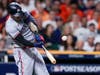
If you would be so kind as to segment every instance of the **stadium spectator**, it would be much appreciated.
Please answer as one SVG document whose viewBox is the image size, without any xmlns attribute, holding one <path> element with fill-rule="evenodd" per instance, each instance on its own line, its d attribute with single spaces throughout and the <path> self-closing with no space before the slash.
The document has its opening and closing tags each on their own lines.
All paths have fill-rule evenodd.
<svg viewBox="0 0 100 75">
<path fill-rule="evenodd" d="M 88 18 L 84 17 L 82 19 L 82 27 L 87 28 L 87 19 Z"/>
<path fill-rule="evenodd" d="M 76 29 L 81 27 L 82 25 L 81 20 L 80 22 L 80 18 L 77 14 L 73 14 L 72 16 L 72 20 L 69 24 L 72 28 L 73 31 L 77 30 Z"/>
<path fill-rule="evenodd" d="M 83 47 L 84 45 L 84 41 L 80 39 L 80 41 L 79 39 L 76 43 L 75 50 L 78 51 L 84 51 Z"/>
<path fill-rule="evenodd" d="M 95 7 L 95 0 L 87 0 L 86 5 L 85 3 L 86 9 L 94 9 Z"/>
<path fill-rule="evenodd" d="M 61 44 L 61 35 L 62 35 L 61 31 L 62 33 L 63 21 L 61 17 L 56 17 L 56 20 L 55 18 L 57 27 L 53 34 L 53 37 L 56 37 L 54 38 L 55 40 L 53 41 L 59 44 Z"/>
<path fill-rule="evenodd" d="M 58 28 L 57 27 L 55 19 L 56 19 L 56 14 L 54 10 L 51 10 L 49 13 L 49 19 L 42 22 L 42 27 L 45 28 L 47 24 L 49 24 L 53 25 L 54 29 Z"/>
<path fill-rule="evenodd" d="M 85 13 L 87 17 L 88 21 L 92 19 L 93 19 L 93 15 L 95 12 L 95 11 L 99 12 L 100 8 L 99 9 L 100 5 L 100 1 L 96 0 L 97 1 L 99 2 L 95 4 L 95 9 L 87 9 L 85 12 Z"/>
<path fill-rule="evenodd" d="M 84 41 L 80 39 L 81 40 L 77 40 L 75 48 L 75 50 L 80 51 L 85 51 L 83 50 L 84 42 Z"/>
<path fill-rule="evenodd" d="M 60 11 L 59 5 L 60 7 L 60 1 L 58 0 L 53 0 L 52 6 L 53 4 L 52 9 L 53 10 L 54 10 L 56 14 L 62 13 Z"/>
<path fill-rule="evenodd" d="M 99 34 L 95 37 L 94 44 L 95 44 L 99 42 L 100 42 L 100 34 Z"/>
<path fill-rule="evenodd" d="M 71 26 L 69 24 L 65 24 L 63 27 L 62 31 L 62 35 L 67 35 L 65 36 L 72 34 L 73 33 L 72 30 Z"/>
<path fill-rule="evenodd" d="M 47 11 L 48 13 L 53 9 L 51 8 L 52 4 L 51 0 L 45 0 L 45 5 L 46 3 L 45 9 L 44 7 L 45 11 Z"/>
<path fill-rule="evenodd" d="M 94 39 L 95 39 L 94 35 L 91 35 L 91 33 L 88 37 L 88 39 L 85 43 L 83 48 L 85 51 L 92 52 L 94 51 Z"/>
<path fill-rule="evenodd" d="M 75 48 L 76 41 L 74 36 L 72 35 L 68 35 L 67 38 L 67 40 L 63 42 L 65 50 L 72 50 L 72 52 Z"/>
<path fill-rule="evenodd" d="M 94 51 L 100 51 L 100 42 L 99 42 L 95 44 L 95 48 Z"/>
<path fill-rule="evenodd" d="M 64 22 L 65 23 L 67 22 L 65 21 L 69 21 L 68 20 L 70 16 L 69 16 L 71 13 L 71 7 L 70 6 L 71 0 L 61 0 L 61 3 L 60 8 L 61 14 L 60 15 Z"/>
<path fill-rule="evenodd" d="M 96 5 L 96 11 L 100 12 L 100 0 Z"/>
<path fill-rule="evenodd" d="M 100 32 L 100 0 L 96 5 L 96 11 L 98 11 L 99 12 L 99 16 L 98 25 L 98 31 Z"/>
<path fill-rule="evenodd" d="M 85 11 L 86 9 L 85 5 L 83 0 L 78 0 L 78 9 L 82 10 L 80 11 Z"/>
<path fill-rule="evenodd" d="M 84 41 L 88 40 L 87 39 L 88 33 L 87 24 L 86 26 L 87 20 L 85 16 L 83 19 L 82 17 L 82 26 L 76 29 L 73 33 L 73 35 L 77 37 L 77 39 L 82 39 Z"/>
<path fill-rule="evenodd" d="M 87 40 L 87 36 L 88 36 L 87 32 L 88 32 L 87 27 L 86 23 L 87 25 L 87 21 L 86 17 L 83 17 L 82 20 L 82 26 L 74 31 L 73 34 L 75 36 L 79 39 L 81 39 L 85 41 Z"/>
<path fill-rule="evenodd" d="M 47 25 L 46 26 L 43 33 L 42 34 L 45 40 L 45 45 L 47 48 L 48 49 L 58 49 L 58 46 L 52 41 L 54 41 L 54 37 L 52 35 L 54 31 L 54 29 L 52 25 L 49 24 Z"/>
<path fill-rule="evenodd" d="M 96 27 L 96 29 L 98 29 L 99 23 L 100 15 L 98 11 L 95 11 L 91 20 L 87 22 L 87 26 L 89 26 L 92 22 Z"/>
<path fill-rule="evenodd" d="M 88 40 L 87 39 L 88 33 L 86 32 L 88 32 L 87 28 L 83 27 L 81 27 L 77 29 L 73 32 L 74 36 L 76 36 L 78 40 L 81 39 L 84 41 Z"/>
<path fill-rule="evenodd" d="M 72 2 L 70 1 L 72 0 L 68 1 L 66 0 L 66 4 L 62 4 L 60 8 L 62 17 L 65 23 L 66 23 L 67 20 L 67 22 L 70 21 L 72 15 L 75 14 L 77 14 L 81 19 L 84 15 L 84 13 L 80 10 L 79 10 L 77 5 L 79 4 Z"/>
<path fill-rule="evenodd" d="M 86 33 L 96 36 L 97 34 L 97 30 L 95 26 L 95 24 L 91 23 L 88 27 L 88 32 Z"/>
<path fill-rule="evenodd" d="M 6 43 L 6 40 L 4 39 L 0 39 L 0 51 L 4 51 Z"/>
<path fill-rule="evenodd" d="M 71 0 L 61 0 L 62 5 L 66 6 L 66 7 L 70 6 Z"/>
<path fill-rule="evenodd" d="M 9 5 L 8 0 L 0 0 L 0 4 L 2 4 L 3 8 L 5 9 L 3 10 L 7 9 L 7 7 L 8 3 Z"/>
<path fill-rule="evenodd" d="M 76 14 L 81 18 L 85 17 L 84 16 L 84 13 L 80 10 L 78 8 L 78 3 L 76 2 L 77 3 L 72 2 L 71 5 L 71 15 L 70 16 L 74 14 Z M 75 0 L 73 0 L 73 1 L 74 1 Z"/>
<path fill-rule="evenodd" d="M 26 11 L 30 12 L 35 9 L 34 2 L 34 0 L 22 0 L 24 1 L 20 1 L 22 9 Z"/>
<path fill-rule="evenodd" d="M 74 41 L 78 40 L 77 39 L 77 37 L 73 35 L 73 32 L 71 26 L 69 24 L 65 24 L 63 27 L 62 31 L 62 35 L 66 36 L 71 35 L 74 37 Z"/>
</svg>

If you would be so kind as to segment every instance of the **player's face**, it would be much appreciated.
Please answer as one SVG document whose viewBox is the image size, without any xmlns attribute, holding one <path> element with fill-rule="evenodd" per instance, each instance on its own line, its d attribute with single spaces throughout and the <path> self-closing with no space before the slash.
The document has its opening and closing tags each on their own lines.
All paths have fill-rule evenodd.
<svg viewBox="0 0 100 75">
<path fill-rule="evenodd" d="M 16 17 L 12 15 L 11 16 L 15 21 L 20 22 L 22 18 L 23 17 L 19 16 Z"/>
</svg>

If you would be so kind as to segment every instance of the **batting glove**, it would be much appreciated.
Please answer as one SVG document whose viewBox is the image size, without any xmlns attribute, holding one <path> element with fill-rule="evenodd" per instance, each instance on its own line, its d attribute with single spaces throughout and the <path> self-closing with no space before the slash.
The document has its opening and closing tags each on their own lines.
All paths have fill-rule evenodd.
<svg viewBox="0 0 100 75">
<path fill-rule="evenodd" d="M 45 44 L 42 42 L 36 42 L 38 43 L 34 43 L 34 47 L 37 47 L 42 48 L 42 44 L 43 45 Z"/>
<path fill-rule="evenodd" d="M 42 35 L 36 34 L 35 33 L 35 38 L 37 42 L 44 42 L 44 39 Z"/>
</svg>

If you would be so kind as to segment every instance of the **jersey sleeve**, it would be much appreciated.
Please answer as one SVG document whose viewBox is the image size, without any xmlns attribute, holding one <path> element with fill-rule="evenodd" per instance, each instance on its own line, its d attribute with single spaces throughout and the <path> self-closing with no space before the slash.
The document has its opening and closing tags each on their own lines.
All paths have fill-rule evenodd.
<svg viewBox="0 0 100 75">
<path fill-rule="evenodd" d="M 17 37 L 16 36 L 20 33 L 17 28 L 17 27 L 16 23 L 14 26 L 14 22 L 12 26 L 12 23 L 6 23 L 6 31 L 13 39 Z"/>
</svg>

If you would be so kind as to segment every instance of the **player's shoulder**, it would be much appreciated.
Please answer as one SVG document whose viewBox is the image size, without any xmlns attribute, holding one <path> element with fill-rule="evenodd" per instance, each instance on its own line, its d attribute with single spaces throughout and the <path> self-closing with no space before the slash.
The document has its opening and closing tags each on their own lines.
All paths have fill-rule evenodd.
<svg viewBox="0 0 100 75">
<path fill-rule="evenodd" d="M 5 25 L 6 31 L 8 31 L 14 29 L 17 27 L 17 22 L 15 22 L 10 16 L 6 22 L 6 27 Z"/>
<path fill-rule="evenodd" d="M 17 23 L 9 16 L 8 20 L 6 21 L 6 25 Z"/>
</svg>

